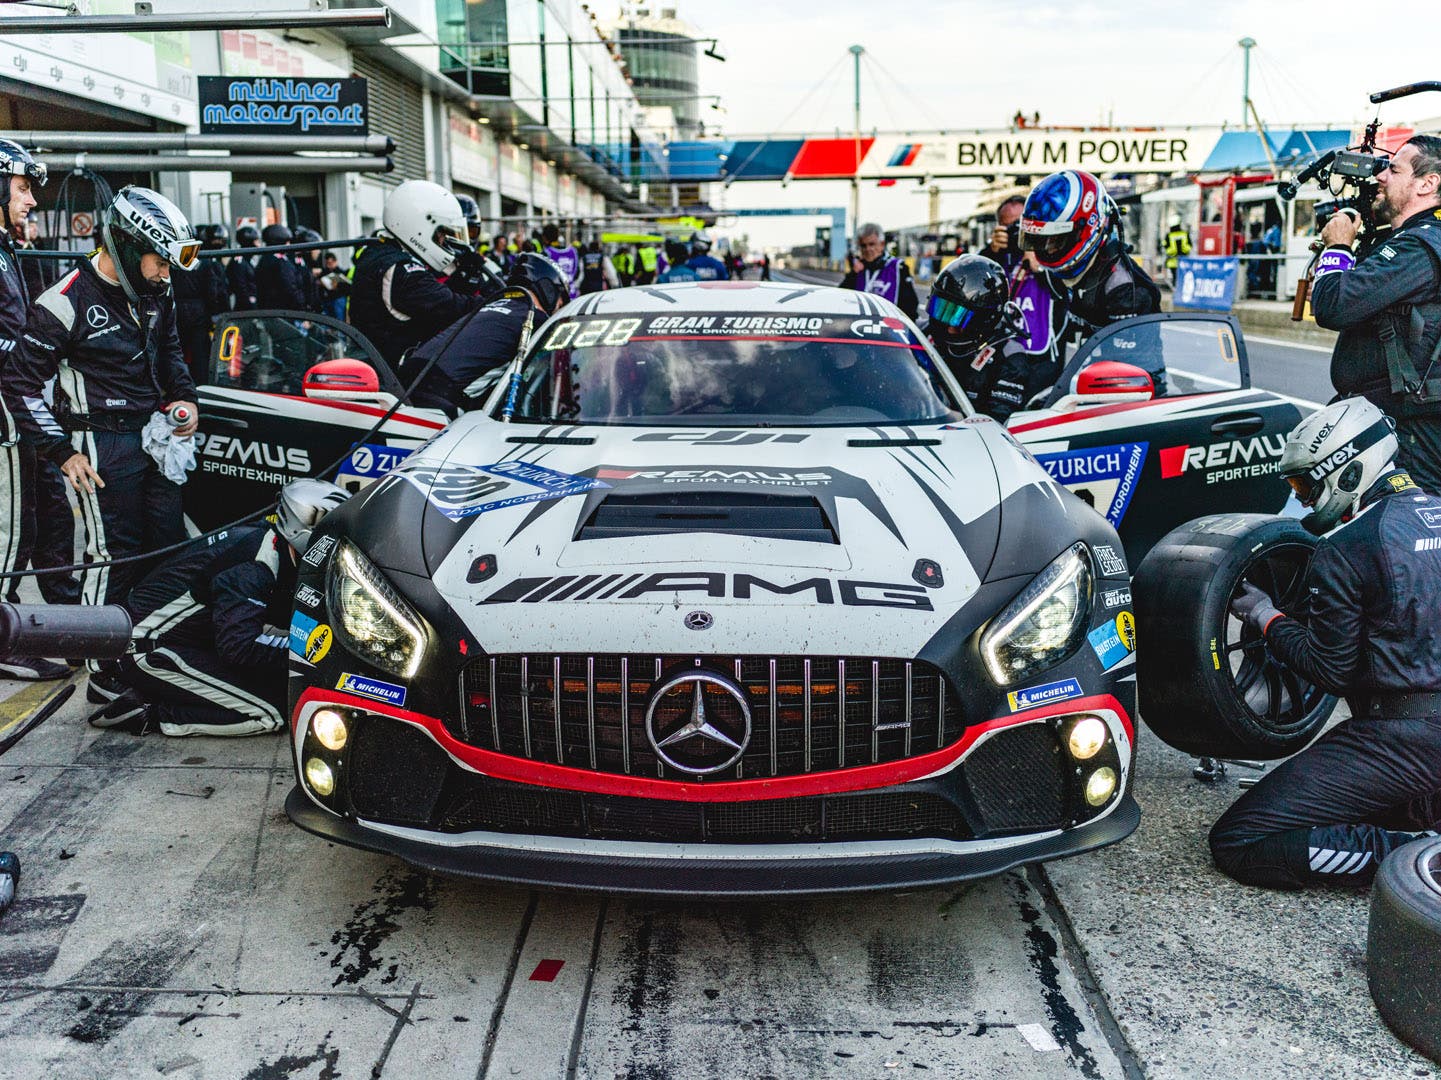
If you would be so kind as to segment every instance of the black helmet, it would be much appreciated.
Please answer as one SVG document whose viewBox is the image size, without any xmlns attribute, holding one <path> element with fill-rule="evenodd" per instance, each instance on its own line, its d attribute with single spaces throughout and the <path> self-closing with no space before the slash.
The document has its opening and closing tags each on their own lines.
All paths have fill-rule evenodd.
<svg viewBox="0 0 1441 1080">
<path fill-rule="evenodd" d="M 303 226 L 298 226 L 293 232 L 293 242 L 300 243 L 323 243 L 323 238 L 319 232 L 309 227 Z"/>
<path fill-rule="evenodd" d="M 14 176 L 26 176 L 34 186 L 44 186 L 48 178 L 47 166 L 35 161 L 31 154 L 18 144 L 10 140 L 0 139 L 0 176 L 3 180 L 3 185 L 0 189 L 0 211 L 6 231 L 13 227 L 9 216 L 10 178 Z"/>
<path fill-rule="evenodd" d="M 246 224 L 237 228 L 235 238 L 237 246 L 244 247 L 255 246 L 260 239 L 260 234 L 255 226 Z"/>
<path fill-rule="evenodd" d="M 171 201 L 152 189 L 133 185 L 121 188 L 104 214 L 101 229 L 105 248 L 113 260 L 123 289 L 132 303 L 138 303 L 140 292 L 158 295 L 168 292 L 169 284 L 152 285 L 141 272 L 141 260 L 146 253 L 154 254 L 172 266 L 187 270 L 194 266 L 200 246 L 186 217 Z"/>
<path fill-rule="evenodd" d="M 465 194 L 455 193 L 467 226 L 479 230 L 482 225 L 482 218 L 480 208 L 473 198 Z"/>
<path fill-rule="evenodd" d="M 1010 333 L 1008 305 L 1010 298 L 1010 288 L 1005 270 L 998 264 L 980 255 L 968 254 L 954 259 L 943 268 L 933 283 L 927 307 L 929 336 L 948 358 L 958 359 Z"/>
<path fill-rule="evenodd" d="M 227 227 L 223 224 L 210 224 L 199 227 L 198 235 L 204 247 L 210 249 L 220 249 L 226 247 L 229 239 L 229 233 Z"/>
<path fill-rule="evenodd" d="M 562 270 L 550 259 L 532 252 L 524 252 L 517 256 L 506 278 L 506 285 L 526 289 L 534 295 L 547 314 L 554 314 L 570 297 L 568 280 Z"/>
<path fill-rule="evenodd" d="M 266 226 L 260 234 L 263 246 L 279 246 L 291 243 L 293 238 L 291 230 L 285 225 L 277 223 Z"/>
</svg>

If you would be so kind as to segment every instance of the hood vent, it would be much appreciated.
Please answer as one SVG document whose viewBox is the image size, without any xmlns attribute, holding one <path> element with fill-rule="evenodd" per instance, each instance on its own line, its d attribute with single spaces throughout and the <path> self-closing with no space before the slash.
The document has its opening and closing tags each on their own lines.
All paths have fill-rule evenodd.
<svg viewBox="0 0 1441 1080">
<path fill-rule="evenodd" d="M 839 544 L 835 528 L 818 499 L 812 496 L 716 491 L 681 491 L 643 494 L 611 494 L 602 500 L 582 525 L 574 539 L 586 540 L 702 532 L 829 544 Z"/>
</svg>

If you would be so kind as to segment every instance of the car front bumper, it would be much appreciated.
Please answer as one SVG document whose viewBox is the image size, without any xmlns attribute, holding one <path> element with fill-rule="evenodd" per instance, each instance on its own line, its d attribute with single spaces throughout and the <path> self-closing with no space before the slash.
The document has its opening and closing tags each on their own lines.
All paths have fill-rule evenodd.
<svg viewBox="0 0 1441 1080">
<path fill-rule="evenodd" d="M 939 886 L 992 876 L 1021 865 L 1079 854 L 1118 842 L 1136 830 L 1141 811 L 1127 792 L 1106 815 L 1069 829 L 989 840 L 953 841 L 925 840 L 808 844 L 702 845 L 541 837 L 481 832 L 446 834 L 342 818 L 319 808 L 297 785 L 286 800 L 286 812 L 299 827 L 325 839 L 361 849 L 390 854 L 425 870 L 513 886 L 621 894 L 741 899 Z"/>
</svg>

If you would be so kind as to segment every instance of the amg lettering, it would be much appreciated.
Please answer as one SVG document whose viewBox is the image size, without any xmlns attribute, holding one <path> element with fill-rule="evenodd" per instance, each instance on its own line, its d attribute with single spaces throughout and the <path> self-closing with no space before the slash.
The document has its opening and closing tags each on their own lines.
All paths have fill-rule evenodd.
<svg viewBox="0 0 1441 1080">
<path fill-rule="evenodd" d="M 751 599 L 753 587 L 775 594 L 792 595 L 809 590 L 814 590 L 816 602 L 822 604 L 832 604 L 834 600 L 830 582 L 824 578 L 814 578 L 801 581 L 789 586 L 773 584 L 757 577 L 746 574 L 734 575 L 733 594 L 736 599 Z"/>
<path fill-rule="evenodd" d="M 726 595 L 724 574 L 714 573 L 685 573 L 667 574 L 663 573 L 650 575 L 621 594 L 622 599 L 632 599 L 650 593 L 703 592 L 712 597 L 722 597 Z"/>
<path fill-rule="evenodd" d="M 913 608 L 929 611 L 933 609 L 925 587 L 908 585 L 844 580 L 838 582 L 843 604 L 855 607 Z M 879 591 L 879 596 L 865 595 Z"/>
</svg>

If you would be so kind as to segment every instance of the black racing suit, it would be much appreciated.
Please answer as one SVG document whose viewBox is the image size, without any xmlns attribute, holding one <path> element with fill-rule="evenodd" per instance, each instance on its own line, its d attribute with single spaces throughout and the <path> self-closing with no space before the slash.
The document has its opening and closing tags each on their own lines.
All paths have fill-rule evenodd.
<svg viewBox="0 0 1441 1080">
<path fill-rule="evenodd" d="M 443 409 L 452 417 L 481 404 L 477 397 L 466 394 L 466 389 L 482 374 L 510 363 L 516 354 L 527 315 L 534 309 L 533 332 L 546 318 L 534 305 L 529 295 L 521 289 L 510 289 L 472 316 L 462 316 L 467 321 L 411 396 L 412 403 L 418 407 Z M 408 385 L 451 338 L 454 328 L 452 324 L 411 352 L 401 372 L 401 379 Z"/>
<path fill-rule="evenodd" d="M 66 494 L 67 483 L 55 464 L 38 460 L 34 447 L 19 440 L 17 427 L 5 404 L 0 400 L 0 572 L 71 565 L 74 547 L 74 519 Z M 29 285 L 8 234 L 0 230 L 0 373 L 7 369 L 20 348 L 30 304 Z M 36 579 L 46 603 L 73 603 L 79 600 L 79 582 L 71 575 L 42 575 Z M 8 579 L 0 592 L 16 600 L 20 579 Z"/>
<path fill-rule="evenodd" d="M 1419 376 L 1429 369 L 1441 334 L 1441 220 L 1441 210 L 1429 209 L 1404 221 L 1349 270 L 1350 252 L 1332 247 L 1323 253 L 1309 296 L 1318 325 L 1340 331 L 1331 360 L 1331 380 L 1339 396 L 1363 395 L 1396 420 L 1401 462 L 1425 491 L 1441 493 L 1441 388 L 1437 384 L 1441 362 L 1431 371 L 1426 398 L 1394 391 L 1381 334 L 1395 318 L 1401 332 L 1398 338 Z"/>
<path fill-rule="evenodd" d="M 256 272 L 252 256 L 234 256 L 226 269 L 228 287 L 233 299 L 233 310 L 238 311 L 255 310 L 258 306 Z"/>
<path fill-rule="evenodd" d="M 289 253 L 275 252 L 260 256 L 255 267 L 257 306 L 261 310 L 312 311 L 309 270 L 295 262 Z"/>
<path fill-rule="evenodd" d="M 1305 680 L 1348 699 L 1352 715 L 1305 750 L 1276 767 L 1227 811 L 1210 832 L 1210 846 L 1218 867 L 1242 883 L 1289 889 L 1313 883 L 1365 883 L 1391 850 L 1441 821 L 1441 635 L 1435 634 L 1436 612 L 1441 602 L 1441 500 L 1422 493 L 1402 469 L 1383 476 L 1363 497 L 1358 515 L 1319 541 L 1307 577 L 1309 596 L 1303 620 L 1277 616 L 1265 628 L 1266 649 Z"/>
<path fill-rule="evenodd" d="M 369 339 L 393 370 L 406 350 L 432 337 L 466 313 L 482 305 L 483 299 L 474 295 L 474 284 L 468 280 L 457 280 L 455 289 L 439 281 L 431 270 L 394 241 L 382 236 L 366 246 L 356 262 L 349 310 L 350 322 Z"/>
<path fill-rule="evenodd" d="M 1036 358 L 1025 352 L 1016 341 L 1010 339 L 978 349 L 973 344 L 959 348 L 947 342 L 932 326 L 927 326 L 927 332 L 939 353 L 977 411 L 1004 424 L 1012 413 L 1024 409 L 1026 400 L 1045 387 L 1032 388 L 1038 378 Z"/>
<path fill-rule="evenodd" d="M 1093 266 L 1069 292 L 1066 303 L 1082 342 L 1097 330 L 1126 318 L 1159 313 L 1161 309 L 1161 292 L 1153 281 L 1129 255 L 1120 240 L 1113 237 L 1104 245 Z M 1147 371 L 1152 377 L 1157 399 L 1166 395 L 1167 381 L 1159 329 L 1143 327 L 1126 339 L 1131 348 L 1114 356 L 1097 355 L 1096 360 L 1108 359 L 1127 363 Z"/>
<path fill-rule="evenodd" d="M 114 675 L 155 706 L 161 731 L 169 735 L 245 735 L 279 730 L 284 726 L 289 626 L 297 571 L 287 543 L 268 527 L 254 526 L 231 531 L 180 551 L 153 570 L 131 591 L 125 605 L 133 617 L 136 652 L 118 662 Z"/>
<path fill-rule="evenodd" d="M 202 263 L 187 271 L 177 266 L 171 267 L 171 278 L 178 332 L 183 352 L 193 374 L 203 371 L 208 361 L 209 345 L 209 304 L 206 294 L 208 285 Z"/>
<path fill-rule="evenodd" d="M 1063 368 L 1063 340 L 1072 321 L 1067 304 L 1067 291 L 1046 272 L 1032 273 L 1024 267 L 1022 252 L 1009 248 L 997 253 L 987 245 L 978 253 L 1005 268 L 1011 287 L 1011 298 L 1021 310 L 1027 332 L 1016 339 L 1026 358 L 1024 364 L 1014 349 L 1009 350 L 1012 370 L 1004 377 L 1004 381 L 1021 387 L 1025 405 L 1053 387 Z M 1006 409 L 1008 414 L 1017 409 Z"/>
<path fill-rule="evenodd" d="M 196 386 L 183 360 L 171 295 L 146 295 L 133 307 L 120 286 L 103 280 L 88 259 L 34 301 L 17 356 L 5 367 L 0 389 L 24 439 L 34 443 L 41 457 L 59 466 L 76 453 L 84 453 L 106 486 L 78 496 L 87 533 L 87 561 L 121 559 L 183 540 L 181 487 L 164 477 L 154 459 L 142 448 L 141 431 L 156 410 L 175 401 L 197 402 Z M 120 601 L 143 571 L 132 563 L 86 571 L 82 587 L 84 602 L 96 605 Z M 54 378 L 53 407 L 45 399 L 45 383 Z"/>
</svg>

